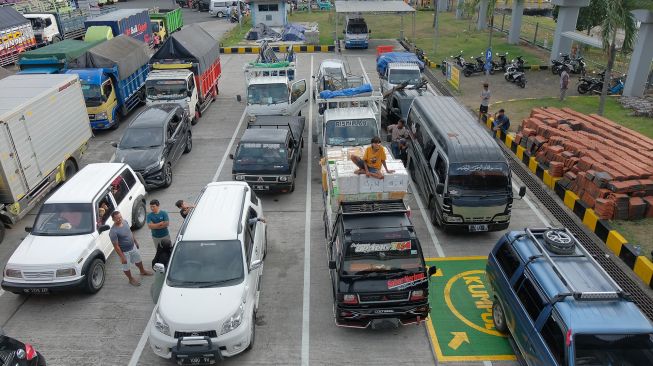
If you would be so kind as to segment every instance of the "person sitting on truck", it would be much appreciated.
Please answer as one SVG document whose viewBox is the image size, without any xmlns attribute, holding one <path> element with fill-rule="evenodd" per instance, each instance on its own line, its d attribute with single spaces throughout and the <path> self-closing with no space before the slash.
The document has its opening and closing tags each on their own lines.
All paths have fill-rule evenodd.
<svg viewBox="0 0 653 366">
<path fill-rule="evenodd" d="M 383 179 L 384 177 L 381 171 L 382 164 L 388 174 L 392 174 L 394 170 L 389 170 L 386 164 L 386 156 L 385 151 L 381 144 L 381 140 L 377 135 L 371 139 L 371 145 L 366 148 L 364 155 L 362 159 L 355 155 L 351 155 L 351 160 L 359 169 L 354 172 L 356 174 L 364 174 L 368 177 L 373 177 L 379 179 Z"/>
<path fill-rule="evenodd" d="M 391 149 L 392 153 L 395 158 L 399 158 L 400 151 L 399 150 L 399 139 L 405 139 L 409 138 L 408 130 L 405 128 L 405 124 L 403 119 L 399 119 L 397 124 L 388 125 L 387 130 L 391 135 Z"/>
<path fill-rule="evenodd" d="M 495 131 L 501 130 L 505 133 L 507 133 L 510 126 L 510 122 L 509 118 L 505 115 L 505 113 L 504 109 L 500 109 L 495 115 L 494 117 L 493 126 L 492 130 Z"/>
</svg>

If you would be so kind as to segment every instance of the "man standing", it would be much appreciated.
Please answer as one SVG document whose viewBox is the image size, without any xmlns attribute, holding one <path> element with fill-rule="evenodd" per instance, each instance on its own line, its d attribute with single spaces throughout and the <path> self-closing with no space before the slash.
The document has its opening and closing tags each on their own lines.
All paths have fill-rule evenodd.
<svg viewBox="0 0 653 366">
<path fill-rule="evenodd" d="M 371 139 L 371 146 L 367 147 L 362 159 L 355 155 L 351 155 L 351 160 L 359 169 L 354 172 L 356 174 L 364 174 L 368 177 L 373 177 L 379 179 L 384 179 L 383 175 L 381 171 L 381 166 L 383 165 L 389 175 L 395 171 L 389 170 L 386 164 L 386 156 L 384 148 L 382 147 L 380 138 L 376 136 Z"/>
<path fill-rule="evenodd" d="M 569 78 L 570 77 L 568 72 L 567 65 L 563 66 L 562 71 L 560 75 L 560 101 L 564 101 L 566 94 L 568 88 Z"/>
<path fill-rule="evenodd" d="M 487 121 L 483 120 L 484 115 L 486 120 L 487 119 L 487 115 L 491 94 L 489 88 L 489 84 L 486 82 L 484 82 L 483 87 L 483 89 L 480 95 L 481 101 L 481 103 L 479 109 L 479 121 L 480 121 L 484 123 Z"/>
<path fill-rule="evenodd" d="M 164 239 L 170 240 L 169 230 L 168 232 L 169 220 L 168 214 L 165 210 L 160 210 L 160 204 L 158 200 L 154 199 L 150 201 L 150 206 L 151 212 L 147 216 L 147 220 L 148 226 L 151 230 L 152 238 L 155 246 L 155 250 L 159 247 Z"/>
<path fill-rule="evenodd" d="M 387 130 L 391 135 L 391 149 L 392 153 L 395 158 L 399 158 L 400 151 L 399 150 L 399 139 L 407 139 L 409 136 L 408 131 L 405 127 L 404 119 L 399 119 L 397 124 L 388 125 Z"/>
<path fill-rule="evenodd" d="M 109 232 L 109 236 L 114 248 L 120 259 L 124 272 L 132 286 L 140 286 L 140 282 L 132 276 L 130 269 L 130 264 L 135 264 L 139 270 L 142 276 L 149 276 L 153 273 L 145 270 L 143 265 L 139 250 L 139 246 L 131 230 L 128 222 L 122 218 L 120 212 L 116 210 L 111 215 L 114 223 Z"/>
</svg>

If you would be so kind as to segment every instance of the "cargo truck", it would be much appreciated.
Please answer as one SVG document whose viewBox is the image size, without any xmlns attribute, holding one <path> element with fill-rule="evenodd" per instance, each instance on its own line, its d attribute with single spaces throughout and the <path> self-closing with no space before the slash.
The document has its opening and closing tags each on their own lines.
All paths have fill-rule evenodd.
<svg viewBox="0 0 653 366">
<path fill-rule="evenodd" d="M 219 79 L 221 75 L 220 50 L 218 42 L 200 26 L 192 25 L 172 34 L 150 59 L 152 71 L 148 76 L 146 83 L 146 101 L 148 105 L 175 102 L 180 103 L 192 118 L 193 126 L 197 123 L 202 114 L 219 93 Z"/>
<path fill-rule="evenodd" d="M 0 218 L 3 225 L 0 225 L 0 242 L 4 236 L 4 226 L 16 223 L 41 201 L 58 184 L 69 179 L 81 166 L 81 158 L 92 135 L 78 77 L 74 75 L 14 75 L 0 80 L 0 167 Z"/>
<path fill-rule="evenodd" d="M 420 83 L 422 79 L 422 73 L 424 68 L 424 64 L 414 53 L 406 52 L 389 52 L 381 53 L 377 58 L 377 70 L 380 80 L 381 90 L 382 94 L 396 86 L 403 84 L 410 88 Z"/>
<path fill-rule="evenodd" d="M 22 53 L 18 62 L 20 69 L 19 74 L 43 74 L 62 73 L 68 68 L 68 64 L 82 55 L 91 48 L 100 43 L 100 41 L 88 42 L 69 39 L 40 48 Z"/>
<path fill-rule="evenodd" d="M 244 65 L 244 72 L 246 85 L 247 99 L 246 113 L 251 117 L 262 115 L 301 115 L 301 110 L 309 101 L 309 91 L 305 79 L 294 81 L 290 78 L 295 75 L 296 62 L 281 61 L 274 63 L 258 63 L 252 62 Z"/>
<path fill-rule="evenodd" d="M 156 9 L 150 11 L 150 15 L 152 31 L 154 38 L 155 47 L 161 44 L 173 33 L 181 29 L 183 25 L 183 20 L 181 8 L 177 8 L 173 9 Z"/>
<path fill-rule="evenodd" d="M 147 9 L 120 9 L 111 12 L 85 21 L 85 26 L 88 33 L 91 28 L 95 26 L 107 26 L 111 27 L 114 38 L 123 34 L 145 43 L 152 47 L 154 41 L 151 28 L 151 20 Z"/>
<path fill-rule="evenodd" d="M 70 62 L 71 69 L 66 71 L 67 74 L 79 74 L 90 121 L 92 129 L 114 129 L 118 127 L 119 120 L 145 100 L 144 84 L 149 72 L 148 63 L 149 59 L 147 46 L 143 43 L 125 35 L 120 35 L 112 39 L 99 44 L 87 51 L 80 57 Z"/>
<path fill-rule="evenodd" d="M 80 9 L 75 10 L 37 13 L 25 13 L 24 16 L 31 22 L 35 37 L 38 46 L 42 46 L 61 41 L 65 39 L 79 39 L 83 37 L 86 31 L 84 23 L 88 16 L 87 11 Z"/>
<path fill-rule="evenodd" d="M 3 66 L 15 63 L 21 53 L 30 49 L 36 46 L 36 42 L 33 30 L 30 21 L 14 9 L 8 6 L 0 7 L 0 66 Z"/>
</svg>

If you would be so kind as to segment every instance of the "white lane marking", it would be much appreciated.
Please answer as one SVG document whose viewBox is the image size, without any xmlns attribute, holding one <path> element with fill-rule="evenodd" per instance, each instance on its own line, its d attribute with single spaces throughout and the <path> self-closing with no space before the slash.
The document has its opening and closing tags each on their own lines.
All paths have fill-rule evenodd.
<svg viewBox="0 0 653 366">
<path fill-rule="evenodd" d="M 539 209 L 530 199 L 527 195 L 523 197 L 523 199 L 530 208 L 544 225 L 548 227 L 552 227 L 550 222 Z M 512 182 L 512 186 L 515 191 L 519 191 L 519 188 L 513 180 Z"/>
<path fill-rule="evenodd" d="M 0 288 L 0 297 L 6 292 L 4 290 Z"/>
<path fill-rule="evenodd" d="M 246 115 L 246 110 L 244 110 L 242 115 L 229 143 L 216 172 L 212 179 L 212 182 L 216 182 L 219 177 L 223 168 L 230 151 L 231 151 L 234 142 L 238 134 Z"/>
<path fill-rule="evenodd" d="M 423 205 L 415 184 L 410 176 L 409 177 L 410 186 L 412 186 L 413 195 L 417 203 L 422 217 L 426 225 L 428 231 L 437 253 L 438 257 L 445 257 L 443 249 L 433 229 L 433 225 Z"/>
<path fill-rule="evenodd" d="M 151 326 L 153 322 L 155 312 L 157 305 L 155 304 L 147 324 L 140 338 L 136 348 L 133 353 L 127 366 L 137 366 L 146 343 L 148 338 L 148 330 Z M 246 115 L 244 110 L 243 113 L 229 143 L 215 174 L 212 179 L 212 182 L 217 180 L 223 168 L 227 158 L 244 120 Z M 310 150 L 310 144 L 309 147 Z"/>
<path fill-rule="evenodd" d="M 311 234 L 310 230 L 311 226 L 311 199 L 312 149 L 312 138 L 309 138 L 308 144 L 307 155 L 307 180 L 305 215 L 305 234 L 304 257 L 303 305 L 302 312 L 302 332 L 301 355 L 301 366 L 309 366 L 310 334 L 310 252 Z M 312 101 L 313 85 L 313 78 L 310 78 L 308 124 L 309 137 L 310 137 L 312 132 L 312 119 L 313 105 Z M 310 75 L 313 76 L 313 55 L 311 55 L 311 62 Z"/>
<path fill-rule="evenodd" d="M 483 361 L 484 366 L 492 366 L 492 362 L 490 361 Z"/>
</svg>

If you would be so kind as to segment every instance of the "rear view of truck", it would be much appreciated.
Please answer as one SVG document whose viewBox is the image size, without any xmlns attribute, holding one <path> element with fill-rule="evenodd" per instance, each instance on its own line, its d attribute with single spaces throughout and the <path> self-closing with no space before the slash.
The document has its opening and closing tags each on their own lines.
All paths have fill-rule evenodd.
<svg viewBox="0 0 653 366">
<path fill-rule="evenodd" d="M 120 9 L 85 21 L 85 26 L 88 32 L 91 27 L 98 26 L 107 26 L 111 27 L 114 38 L 123 34 L 145 43 L 152 47 L 154 41 L 151 28 L 149 13 L 147 9 Z"/>
<path fill-rule="evenodd" d="M 0 80 L 0 182 L 0 218 L 3 224 L 13 224 L 22 218 L 48 194 L 57 184 L 70 178 L 81 166 L 80 159 L 92 134 L 89 124 L 79 80 L 76 75 L 14 75 Z M 4 225 L 0 225 L 0 241 L 4 234 Z"/>
<path fill-rule="evenodd" d="M 67 69 L 70 62 L 81 56 L 87 51 L 101 42 L 100 41 L 90 42 L 86 42 L 79 40 L 65 40 L 40 48 L 22 53 L 18 62 L 21 71 L 19 73 L 24 74 L 28 73 L 37 74 L 43 74 L 60 73 Z"/>
<path fill-rule="evenodd" d="M 30 21 L 10 6 L 0 7 L 0 66 L 12 64 L 16 62 L 20 54 L 36 46 L 36 41 Z"/>
</svg>

